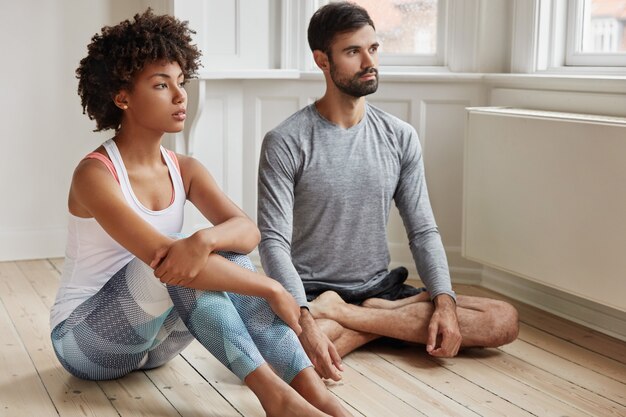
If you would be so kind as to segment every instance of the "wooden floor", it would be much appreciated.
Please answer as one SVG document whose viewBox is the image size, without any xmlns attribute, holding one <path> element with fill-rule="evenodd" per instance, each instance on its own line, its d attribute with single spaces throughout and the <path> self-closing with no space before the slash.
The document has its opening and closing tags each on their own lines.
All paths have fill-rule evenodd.
<svg viewBox="0 0 626 417">
<path fill-rule="evenodd" d="M 377 342 L 346 357 L 343 382 L 328 386 L 357 416 L 389 417 L 433 416 L 626 416 L 626 343 L 614 339 L 520 303 L 514 303 L 520 312 L 520 336 L 516 342 L 498 349 L 481 349 L 466 351 L 456 358 L 441 360 L 429 357 L 421 347 L 398 346 Z M 91 382 L 71 377 L 59 364 L 50 345 L 48 315 L 58 284 L 61 259 L 0 263 L 0 416 L 22 417 L 67 416 L 264 416 L 263 412 L 254 395 L 196 342 L 167 365 L 151 371 L 137 372 L 115 381 Z M 458 285 L 457 293 L 505 298 L 480 288 Z"/>
</svg>

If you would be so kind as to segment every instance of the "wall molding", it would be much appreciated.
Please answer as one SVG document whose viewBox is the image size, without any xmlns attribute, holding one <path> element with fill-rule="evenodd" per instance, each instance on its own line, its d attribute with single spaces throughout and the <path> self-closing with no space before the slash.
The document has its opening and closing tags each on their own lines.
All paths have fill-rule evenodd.
<svg viewBox="0 0 626 417">
<path fill-rule="evenodd" d="M 482 279 L 479 285 L 558 316 L 622 340 L 626 341 L 626 312 L 620 311 L 535 282 L 491 268 L 485 267 L 482 275 Z"/>
</svg>

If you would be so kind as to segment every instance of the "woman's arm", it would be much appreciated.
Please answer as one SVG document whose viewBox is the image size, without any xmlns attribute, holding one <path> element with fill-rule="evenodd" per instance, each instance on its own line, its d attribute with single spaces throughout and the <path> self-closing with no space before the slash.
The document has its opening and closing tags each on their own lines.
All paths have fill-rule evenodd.
<svg viewBox="0 0 626 417">
<path fill-rule="evenodd" d="M 252 220 L 222 191 L 213 178 L 200 162 L 193 158 L 182 155 L 178 155 L 181 172 L 187 193 L 187 197 L 214 226 L 210 228 L 199 231 L 198 241 L 203 243 L 209 251 L 220 250 L 231 251 L 245 254 L 251 252 L 258 244 L 260 240 L 260 232 Z"/>
<path fill-rule="evenodd" d="M 148 264 L 153 260 L 159 248 L 171 246 L 174 240 L 160 233 L 138 215 L 127 203 L 118 184 L 102 164 L 93 160 L 84 160 L 79 165 L 74 174 L 70 191 L 70 206 L 73 213 L 79 213 L 85 217 L 93 216 L 111 237 L 139 259 Z M 202 290 L 227 291 L 266 298 L 273 309 L 290 327 L 299 332 L 298 318 L 299 308 L 291 296 L 275 281 L 263 275 L 248 270 L 233 263 L 218 255 L 212 254 L 204 254 L 205 262 L 196 275 L 181 277 L 173 269 L 159 277 L 161 281 L 170 285 L 179 285 Z"/>
<path fill-rule="evenodd" d="M 258 243 L 260 239 L 260 233 L 256 226 L 237 205 L 233 203 L 219 187 L 207 170 L 198 161 L 193 158 L 177 154 L 187 197 L 214 226 L 200 230 L 188 237 L 174 242 L 157 250 L 155 258 L 151 261 L 150 266 L 155 268 L 155 275 L 161 278 L 173 276 L 183 279 L 194 277 L 204 265 L 209 254 L 219 250 L 241 253 L 249 253 Z"/>
</svg>

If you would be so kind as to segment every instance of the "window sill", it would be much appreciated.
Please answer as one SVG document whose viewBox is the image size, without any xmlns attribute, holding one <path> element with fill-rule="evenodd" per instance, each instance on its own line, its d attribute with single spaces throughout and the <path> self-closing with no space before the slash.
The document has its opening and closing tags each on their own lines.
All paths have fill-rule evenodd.
<svg viewBox="0 0 626 417">
<path fill-rule="evenodd" d="M 444 67 L 426 67 L 413 70 L 380 67 L 380 78 L 382 82 L 412 83 L 471 83 L 484 84 L 492 87 L 507 88 L 505 87 L 534 89 L 610 93 L 626 94 L 626 75 L 602 75 L 585 73 L 541 72 L 530 74 L 489 73 L 458 73 L 450 72 Z M 261 69 L 259 70 L 231 70 L 203 71 L 198 74 L 198 79 L 202 81 L 221 80 L 289 80 L 320 81 L 324 79 L 321 71 L 307 71 L 276 69 Z"/>
<path fill-rule="evenodd" d="M 553 73 L 536 73 L 534 74 L 483 74 L 483 78 L 484 82 L 492 87 L 509 87 L 548 90 L 560 90 L 586 92 L 611 93 L 616 93 L 621 94 L 626 93 L 626 76 L 606 75 L 593 75 Z"/>
<path fill-rule="evenodd" d="M 233 70 L 221 70 L 199 71 L 197 78 L 200 80 L 235 80 L 258 79 L 296 79 L 300 78 L 300 70 L 278 69 L 253 69 L 249 70 L 241 69 L 235 69 Z"/>
</svg>

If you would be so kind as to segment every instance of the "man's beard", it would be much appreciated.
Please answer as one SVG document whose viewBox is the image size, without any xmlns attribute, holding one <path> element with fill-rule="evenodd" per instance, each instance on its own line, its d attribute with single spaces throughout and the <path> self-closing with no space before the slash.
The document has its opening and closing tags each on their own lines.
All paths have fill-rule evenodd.
<svg viewBox="0 0 626 417">
<path fill-rule="evenodd" d="M 330 64 L 330 75 L 332 80 L 339 90 L 346 94 L 356 98 L 371 94 L 377 91 L 378 83 L 378 70 L 373 67 L 367 68 L 351 78 L 340 78 L 337 73 L 336 68 L 331 59 Z M 361 82 L 360 77 L 370 73 L 375 74 L 375 79 Z"/>
</svg>

